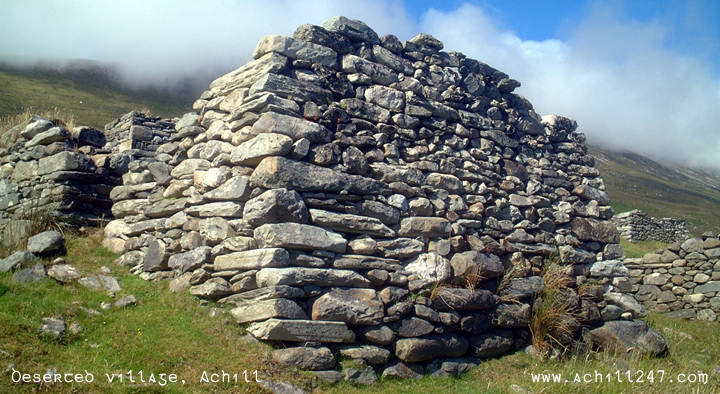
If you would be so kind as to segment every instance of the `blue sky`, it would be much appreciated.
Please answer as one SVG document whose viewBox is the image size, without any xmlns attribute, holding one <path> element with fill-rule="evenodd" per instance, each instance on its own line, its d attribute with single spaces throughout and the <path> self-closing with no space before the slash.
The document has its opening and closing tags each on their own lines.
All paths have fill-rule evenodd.
<svg viewBox="0 0 720 394">
<path fill-rule="evenodd" d="M 614 13 L 616 17 L 640 24 L 655 23 L 666 29 L 666 46 L 681 53 L 700 55 L 706 58 L 711 64 L 716 75 L 720 75 L 720 1 L 715 0 L 689 1 L 665 0 L 606 1 L 571 0 L 545 1 L 517 0 L 513 1 L 462 0 L 433 1 L 429 0 L 407 0 L 406 5 L 409 12 L 419 22 L 428 9 L 447 11 L 454 10 L 464 4 L 472 4 L 485 10 L 503 28 L 513 32 L 522 39 L 527 40 L 568 39 L 579 21 L 586 19 L 595 11 L 599 9 Z"/>
<path fill-rule="evenodd" d="M 307 23 L 320 24 L 330 16 L 341 15 L 362 20 L 381 35 L 392 33 L 405 40 L 425 31 L 443 41 L 447 51 L 458 51 L 496 67 L 523 83 L 517 92 L 530 100 L 539 114 L 556 113 L 575 118 L 592 143 L 620 149 L 629 149 L 658 159 L 720 168 L 720 0 L 532 1 L 451 0 L 434 2 L 425 0 L 265 0 L 261 1 L 217 0 L 202 2 L 195 0 L 26 0 L 4 2 L 0 14 L 0 37 L 13 37 L 0 41 L 0 59 L 24 65 L 41 60 L 62 63 L 70 59 L 89 59 L 115 65 L 129 86 L 173 85 L 187 76 L 217 77 L 248 62 L 260 37 L 271 34 L 291 35 L 297 26 Z"/>
</svg>

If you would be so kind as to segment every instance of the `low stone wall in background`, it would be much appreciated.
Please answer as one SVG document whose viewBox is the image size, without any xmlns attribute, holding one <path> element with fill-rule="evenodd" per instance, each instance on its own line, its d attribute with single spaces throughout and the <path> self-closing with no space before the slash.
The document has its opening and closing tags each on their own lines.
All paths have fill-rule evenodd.
<svg viewBox="0 0 720 394">
<path fill-rule="evenodd" d="M 157 146 L 167 141 L 174 128 L 173 121 L 147 116 L 136 112 L 131 112 L 108 124 L 106 132 L 83 126 L 68 130 L 62 122 L 36 117 L 3 133 L 0 143 L 0 231 L 0 239 L 11 242 L 13 237 L 21 237 L 31 220 L 49 216 L 55 219 L 74 225 L 94 223 L 112 218 L 111 211 L 112 203 L 110 192 L 112 188 L 129 180 L 127 173 L 132 162 L 143 157 L 154 156 Z"/>
<path fill-rule="evenodd" d="M 632 242 L 648 240 L 653 240 L 668 243 L 679 241 L 683 241 L 689 238 L 690 236 L 685 219 L 681 218 L 655 218 L 647 215 L 638 209 L 617 214 L 613 217 L 613 221 L 622 237 Z"/>
<path fill-rule="evenodd" d="M 630 271 L 632 286 L 630 293 L 650 311 L 667 312 L 677 317 L 713 321 L 717 320 L 717 315 L 720 311 L 720 240 L 717 235 L 709 232 L 703 234 L 702 238 L 692 238 L 682 242 L 676 242 L 657 253 L 646 254 L 642 259 L 625 259 L 625 265 Z"/>
</svg>

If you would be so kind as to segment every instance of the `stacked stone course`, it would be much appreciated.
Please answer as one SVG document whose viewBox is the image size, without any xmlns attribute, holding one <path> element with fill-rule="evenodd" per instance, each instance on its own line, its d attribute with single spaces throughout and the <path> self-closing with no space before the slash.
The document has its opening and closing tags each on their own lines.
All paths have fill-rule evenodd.
<svg viewBox="0 0 720 394">
<path fill-rule="evenodd" d="M 170 121 L 153 118 L 132 111 L 109 125 L 106 133 L 83 125 L 69 131 L 62 122 L 36 117 L 5 132 L 0 143 L 0 229 L 4 230 L 2 238 L 6 240 L 23 232 L 32 216 L 47 215 L 74 225 L 95 224 L 104 219 L 112 218 L 111 212 L 112 200 L 110 194 L 112 188 L 123 183 L 122 178 L 127 171 L 129 163 L 140 157 L 151 157 L 155 160 L 155 147 L 167 140 L 168 132 L 174 131 L 174 124 Z"/>
<path fill-rule="evenodd" d="M 533 298 L 544 288 L 541 273 L 546 259 L 556 254 L 582 289 L 567 294 L 581 313 L 581 323 L 595 328 L 605 320 L 633 318 L 643 312 L 633 299 L 614 290 L 629 274 L 619 259 L 622 254 L 603 183 L 574 121 L 554 114 L 540 118 L 526 99 L 512 92 L 521 84 L 494 68 L 456 52 L 444 52 L 442 42 L 424 33 L 404 42 L 391 35 L 380 37 L 364 23 L 337 16 L 321 26 L 302 25 L 292 37 L 268 36 L 259 42 L 251 62 L 215 80 L 177 124 L 170 141 L 158 147 L 154 158 L 132 162 L 122 184 L 112 190 L 114 220 L 106 228 L 106 245 L 124 253 L 118 260 L 148 279 L 171 278 L 171 289 L 189 288 L 189 293 L 233 307 L 231 314 L 256 338 L 302 345 L 276 352 L 278 361 L 310 369 L 333 369 L 338 356 L 384 366 L 384 375 L 413 376 L 420 372 L 454 373 L 479 359 L 497 356 L 527 345 Z M 375 377 L 372 367 L 362 373 Z"/>
<path fill-rule="evenodd" d="M 715 321 L 720 310 L 720 240 L 716 234 L 708 232 L 703 234 L 702 238 L 691 238 L 681 242 L 676 242 L 664 249 L 646 255 L 640 259 L 627 259 L 625 263 L 630 270 L 632 286 L 630 293 L 649 310 L 668 313 L 672 316 L 710 321 Z"/>
<path fill-rule="evenodd" d="M 670 218 L 672 217 L 660 218 L 650 217 L 638 209 L 614 215 L 612 219 L 616 226 L 622 237 L 632 242 L 651 240 L 670 243 L 687 240 L 690 236 L 685 219 L 681 218 Z"/>
</svg>

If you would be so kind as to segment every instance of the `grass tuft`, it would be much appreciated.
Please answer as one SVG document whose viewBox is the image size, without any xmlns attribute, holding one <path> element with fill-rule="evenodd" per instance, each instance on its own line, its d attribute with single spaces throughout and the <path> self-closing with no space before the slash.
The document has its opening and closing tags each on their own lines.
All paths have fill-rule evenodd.
<svg viewBox="0 0 720 394">
<path fill-rule="evenodd" d="M 551 262 L 545 266 L 542 275 L 545 285 L 541 293 L 534 303 L 534 309 L 530 324 L 532 343 L 541 356 L 546 357 L 556 348 L 564 353 L 568 350 L 567 338 L 572 338 L 579 325 L 577 318 L 577 306 L 571 303 L 572 298 L 566 296 L 567 292 L 572 291 L 570 287 L 573 283 L 573 279 L 567 272 L 569 266 L 563 266 L 555 262 Z"/>
</svg>

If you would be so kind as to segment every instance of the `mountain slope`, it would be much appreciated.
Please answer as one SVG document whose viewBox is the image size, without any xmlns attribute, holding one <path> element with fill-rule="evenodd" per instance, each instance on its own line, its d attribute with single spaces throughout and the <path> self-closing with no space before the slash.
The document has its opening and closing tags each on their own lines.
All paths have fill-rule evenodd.
<svg viewBox="0 0 720 394">
<path fill-rule="evenodd" d="M 596 159 L 596 166 L 602 175 L 616 213 L 638 208 L 652 216 L 661 217 L 685 217 L 689 224 L 691 232 L 697 234 L 707 230 L 720 231 L 720 178 L 700 170 L 661 164 L 641 155 L 630 152 L 614 152 L 595 147 L 589 147 L 590 154 Z"/>
<path fill-rule="evenodd" d="M 48 69 L 19 70 L 0 65 L 0 119 L 20 113 L 29 108 L 38 113 L 57 108 L 58 112 L 73 115 L 77 125 L 87 125 L 102 129 L 106 123 L 131 110 L 146 109 L 157 115 L 166 117 L 177 116 L 190 109 L 191 101 L 177 98 L 171 95 L 140 93 L 119 90 L 117 86 L 102 79 L 98 80 L 93 72 L 82 73 L 75 70 L 74 74 Z"/>
</svg>

